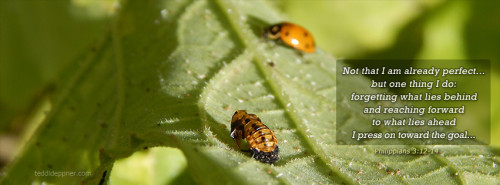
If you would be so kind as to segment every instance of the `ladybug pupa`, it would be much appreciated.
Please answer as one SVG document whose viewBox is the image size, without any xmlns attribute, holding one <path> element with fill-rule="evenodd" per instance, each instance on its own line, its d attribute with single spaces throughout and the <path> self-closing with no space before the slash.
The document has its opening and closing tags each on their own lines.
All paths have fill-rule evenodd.
<svg viewBox="0 0 500 185">
<path fill-rule="evenodd" d="M 231 125 L 231 136 L 234 140 L 239 149 L 241 147 L 241 143 L 242 139 L 246 139 L 250 149 L 249 151 L 253 157 L 261 162 L 266 163 L 276 163 L 279 159 L 279 148 L 277 145 L 277 140 L 274 134 L 267 126 L 263 124 L 259 117 L 254 114 L 249 114 L 244 110 L 239 110 L 234 113 L 232 118 Z"/>
</svg>

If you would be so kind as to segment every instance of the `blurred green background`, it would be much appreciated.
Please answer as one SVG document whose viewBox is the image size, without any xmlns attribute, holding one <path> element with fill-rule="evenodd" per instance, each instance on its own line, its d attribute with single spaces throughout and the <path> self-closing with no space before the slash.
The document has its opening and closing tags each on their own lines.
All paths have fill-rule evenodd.
<svg viewBox="0 0 500 185">
<path fill-rule="evenodd" d="M 274 7 L 288 20 L 303 26 L 313 34 L 319 48 L 340 59 L 486 59 L 492 62 L 491 77 L 491 146 L 499 148 L 500 142 L 500 124 L 499 105 L 500 83 L 500 20 L 500 1 L 432 0 L 410 1 L 378 0 L 379 1 L 318 0 L 300 1 L 272 0 L 267 3 Z M 11 161 L 24 142 L 43 119 L 45 112 L 50 110 L 50 98 L 54 83 L 67 66 L 78 65 L 72 62 L 85 56 L 87 50 L 92 47 L 108 28 L 117 5 L 115 1 L 90 0 L 25 1 L 5 0 L 0 2 L 0 168 Z M 118 161 L 111 175 L 111 183 L 116 184 L 163 184 L 194 183 L 186 169 L 186 161 L 180 151 L 172 148 L 155 148 L 145 151 L 138 152 L 129 158 Z M 160 170 L 164 176 L 160 178 L 152 172 Z"/>
</svg>

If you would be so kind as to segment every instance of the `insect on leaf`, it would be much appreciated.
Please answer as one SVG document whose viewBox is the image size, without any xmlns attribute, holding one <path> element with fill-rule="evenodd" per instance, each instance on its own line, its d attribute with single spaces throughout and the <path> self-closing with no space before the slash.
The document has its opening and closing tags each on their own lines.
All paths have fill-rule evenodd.
<svg viewBox="0 0 500 185">
<path fill-rule="evenodd" d="M 427 146 L 442 151 L 440 155 L 401 155 L 395 156 L 375 155 L 374 150 L 390 149 L 396 146 L 342 146 L 336 144 L 336 109 L 353 110 L 343 121 L 360 121 L 367 119 L 354 110 L 361 105 L 336 102 L 341 97 L 349 96 L 349 90 L 335 92 L 338 87 L 362 88 L 367 79 L 360 77 L 344 84 L 336 84 L 336 65 L 339 61 L 319 48 L 312 54 L 303 53 L 285 45 L 264 39 L 261 31 L 270 25 L 284 20 L 263 1 L 190 0 L 184 1 L 122 1 L 108 32 L 104 33 L 94 50 L 89 50 L 87 55 L 61 76 L 50 113 L 17 159 L 3 174 L 0 183 L 5 184 L 28 184 L 34 182 L 47 182 L 61 184 L 97 184 L 108 181 L 115 160 L 126 157 L 147 147 L 164 146 L 179 148 L 187 158 L 189 170 L 195 181 L 201 184 L 361 184 L 433 184 L 437 183 L 458 184 L 474 183 L 487 184 L 498 184 L 498 161 L 488 148 L 481 146 Z M 277 136 L 281 159 L 273 165 L 258 162 L 247 153 L 239 150 L 230 135 L 230 119 L 236 110 L 244 110 L 257 115 Z M 38 171 L 91 171 L 91 176 L 37 176 Z"/>
</svg>

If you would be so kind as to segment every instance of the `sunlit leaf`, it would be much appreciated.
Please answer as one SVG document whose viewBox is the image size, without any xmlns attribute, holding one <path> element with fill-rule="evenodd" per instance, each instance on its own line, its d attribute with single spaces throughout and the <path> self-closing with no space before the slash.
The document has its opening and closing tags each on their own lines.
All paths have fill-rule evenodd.
<svg viewBox="0 0 500 185">
<path fill-rule="evenodd" d="M 364 78 L 359 77 L 343 84 L 336 84 L 336 59 L 319 49 L 313 54 L 304 54 L 293 49 L 261 38 L 261 30 L 268 25 L 283 20 L 262 1 L 193 0 L 195 1 L 131 1 L 121 3 L 108 32 L 104 33 L 96 47 L 61 76 L 51 111 L 17 160 L 2 175 L 2 184 L 27 184 L 33 182 L 45 182 L 63 184 L 95 184 L 108 181 L 115 160 L 129 156 L 136 151 L 155 146 L 178 147 L 186 156 L 189 170 L 195 181 L 201 184 L 328 184 L 339 183 L 395 184 L 475 183 L 498 184 L 498 160 L 485 146 L 427 146 L 431 149 L 439 149 L 441 153 L 436 155 L 403 155 L 389 156 L 374 154 L 376 149 L 407 148 L 412 146 L 341 146 L 336 144 L 336 110 L 341 109 L 353 110 L 352 115 L 340 121 L 352 121 L 365 119 L 352 108 L 361 105 L 341 103 L 336 108 L 337 98 L 347 96 L 347 91 L 336 92 L 337 87 L 363 88 Z M 231 117 L 235 110 L 244 109 L 259 116 L 275 133 L 280 147 L 281 160 L 272 165 L 260 163 L 238 149 L 229 135 Z M 38 171 L 74 172 L 90 171 L 93 175 L 68 177 L 36 176 Z"/>
</svg>

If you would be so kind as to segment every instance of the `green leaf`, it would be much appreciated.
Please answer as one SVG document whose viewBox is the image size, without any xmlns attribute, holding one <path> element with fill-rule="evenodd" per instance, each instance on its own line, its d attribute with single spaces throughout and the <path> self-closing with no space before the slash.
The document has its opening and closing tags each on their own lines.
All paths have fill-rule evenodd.
<svg viewBox="0 0 500 185">
<path fill-rule="evenodd" d="M 115 161 L 113 167 L 113 171 L 110 175 L 110 181 L 114 184 L 126 185 L 145 184 L 195 184 L 187 168 L 187 162 L 181 150 L 167 147 L 156 147 L 149 150 L 135 152 L 132 156 Z"/>
<path fill-rule="evenodd" d="M 0 44 L 0 92 L 0 131 L 18 130 L 20 126 L 15 123 L 22 123 L 29 119 L 26 114 L 35 109 L 32 102 L 50 93 L 54 89 L 50 85 L 66 67 L 75 64 L 73 60 L 87 53 L 84 49 L 87 49 L 102 32 L 105 24 L 104 18 L 93 18 L 75 16 L 71 10 L 76 8 L 69 1 L 57 0 L 48 2 L 42 1 L 17 1 L 7 0 L 0 2 Z"/>
<path fill-rule="evenodd" d="M 354 121 L 367 119 L 354 111 L 357 104 L 336 103 L 337 98 L 347 96 L 348 90 L 335 91 L 337 87 L 362 88 L 367 79 L 360 77 L 343 84 L 335 84 L 336 59 L 319 49 L 313 54 L 303 54 L 288 47 L 260 38 L 260 31 L 266 26 L 283 20 L 265 2 L 259 1 L 194 0 L 190 1 L 130 1 L 121 3 L 108 32 L 104 33 L 95 48 L 61 75 L 57 84 L 51 111 L 20 155 L 2 175 L 1 184 L 23 184 L 47 182 L 61 184 L 95 184 L 108 181 L 114 162 L 144 148 L 158 146 L 177 147 L 184 153 L 191 174 L 196 182 L 202 184 L 357 184 L 392 184 L 396 183 L 415 184 L 464 184 L 468 183 L 499 184 L 498 158 L 485 146 L 426 146 L 430 149 L 440 149 L 440 155 L 404 155 L 388 156 L 374 154 L 376 149 L 409 148 L 413 146 L 385 146 L 381 145 L 349 146 L 336 145 L 336 109 L 354 110 L 350 116 L 342 115 L 341 121 Z M 260 163 L 246 153 L 239 151 L 229 135 L 231 115 L 239 108 L 258 115 L 275 133 L 280 147 L 280 161 L 273 165 Z M 93 172 L 90 176 L 61 177 L 36 175 L 42 171 L 69 172 Z"/>
</svg>

